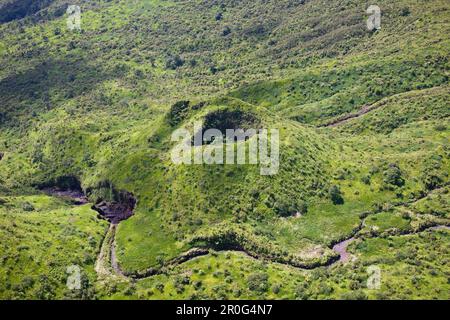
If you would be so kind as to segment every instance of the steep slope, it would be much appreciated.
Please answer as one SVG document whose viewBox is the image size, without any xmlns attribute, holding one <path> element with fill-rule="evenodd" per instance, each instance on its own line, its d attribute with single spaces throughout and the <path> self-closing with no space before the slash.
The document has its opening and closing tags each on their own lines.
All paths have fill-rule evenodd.
<svg viewBox="0 0 450 320">
<path fill-rule="evenodd" d="M 2 1 L 0 36 L 0 195 L 9 205 L 0 204 L 2 237 L 23 232 L 27 219 L 18 207 L 22 196 L 43 198 L 40 188 L 66 177 L 76 177 L 91 201 L 113 200 L 118 190 L 130 192 L 139 200 L 133 216 L 116 227 L 115 238 L 106 241 L 114 246 L 118 265 L 126 275 L 141 277 L 169 269 L 168 274 L 140 281 L 137 290 L 146 290 L 158 281 L 179 281 L 176 274 L 190 268 L 202 268 L 205 282 L 212 281 L 214 270 L 203 270 L 208 263 L 221 263 L 231 254 L 233 261 L 246 261 L 245 278 L 267 260 L 274 281 L 286 273 L 279 268 L 286 268 L 301 282 L 305 273 L 297 268 L 316 268 L 339 259 L 332 246 L 359 233 L 379 235 L 370 225 L 383 230 L 416 230 L 414 226 L 448 225 L 448 206 L 434 203 L 421 211 L 425 215 L 403 214 L 408 204 L 426 200 L 431 192 L 442 189 L 449 181 L 450 163 L 449 154 L 448 85 L 449 9 L 446 0 L 379 2 L 383 15 L 381 31 L 369 32 L 366 27 L 366 2 L 353 0 L 267 1 L 82 1 L 82 32 L 67 30 L 64 12 L 68 2 L 56 0 L 16 13 L 16 1 Z M 277 176 L 260 176 L 260 165 L 175 165 L 171 160 L 173 131 L 182 128 L 192 129 L 196 120 L 221 128 L 230 126 L 278 129 L 280 133 L 280 167 Z M 364 244 L 356 249 L 365 263 L 373 256 L 384 258 L 385 253 L 373 253 L 373 246 L 385 247 L 384 241 L 362 239 Z M 194 248 L 211 253 L 172 272 L 172 263 Z M 43 217 L 29 216 L 45 226 L 54 209 L 62 220 L 68 207 L 57 202 L 62 209 L 42 208 Z M 310 290 L 313 297 L 338 296 L 349 289 L 325 290 Z M 328 277 L 320 271 L 313 271 L 313 287 Z M 7 256 L 21 256 L 22 249 L 18 239 Z M 98 290 L 107 297 L 115 294 L 106 281 Z M 289 287 L 285 293 L 269 297 L 296 297 L 297 288 Z M 233 253 L 215 254 L 213 250 L 244 251 L 254 259 Z M 14 291 L 2 286 L 0 296 L 14 298 Z M 435 249 L 441 251 L 448 237 L 443 232 Z M 170 297 L 175 288 L 166 292 L 154 290 L 155 297 Z M 104 231 L 104 223 L 93 219 L 91 228 Z M 63 259 L 63 263 L 79 263 L 78 254 Z M 131 294 L 133 286 L 125 281 L 118 286 Z M 54 278 L 65 279 L 64 270 L 59 265 Z M 0 269 L 11 275 L 9 257 Z M 34 296 L 33 285 L 23 289 L 25 296 Z M 41 266 L 29 271 L 33 276 L 48 269 Z M 425 287 L 422 295 L 443 297 Z M 254 298 L 265 295 L 246 291 L 244 297 Z M 93 278 L 93 260 L 84 265 Z M 69 234 L 85 245 L 85 235 Z M 413 236 L 421 248 L 428 246 L 422 238 Z M 82 207 L 83 218 L 97 213 Z M 2 277 L 14 285 L 22 281 L 7 276 Z M 205 296 L 220 296 L 210 286 Z M 15 231 L 9 225 L 14 218 L 20 221 Z M 33 227 L 31 236 L 42 237 L 41 231 Z M 234 276 L 241 273 L 236 266 L 228 266 Z M 338 268 L 331 271 L 334 276 L 343 270 Z M 251 140 L 235 143 L 247 146 Z M 395 245 L 403 240 L 394 238 Z"/>
</svg>

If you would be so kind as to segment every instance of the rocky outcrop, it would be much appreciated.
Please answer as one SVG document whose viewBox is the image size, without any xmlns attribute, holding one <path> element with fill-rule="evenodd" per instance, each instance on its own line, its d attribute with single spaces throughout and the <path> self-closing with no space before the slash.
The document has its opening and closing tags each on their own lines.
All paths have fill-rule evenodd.
<svg viewBox="0 0 450 320">
<path fill-rule="evenodd" d="M 133 214 L 137 201 L 131 193 L 125 191 L 121 191 L 118 201 L 110 201 L 100 200 L 91 208 L 98 212 L 101 217 L 107 220 L 113 224 L 117 224 L 124 220 L 130 218 Z"/>
<path fill-rule="evenodd" d="M 38 186 L 39 189 L 52 196 L 60 197 L 65 198 L 71 200 L 73 204 L 78 205 L 83 205 L 89 202 L 82 189 L 81 184 L 78 178 L 73 176 L 62 176 L 50 181 L 42 184 Z"/>
</svg>

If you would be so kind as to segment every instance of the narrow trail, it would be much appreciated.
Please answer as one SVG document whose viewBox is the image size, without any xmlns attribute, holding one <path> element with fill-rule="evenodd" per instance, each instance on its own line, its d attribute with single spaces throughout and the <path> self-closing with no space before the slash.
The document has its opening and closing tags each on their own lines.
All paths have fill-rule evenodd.
<svg viewBox="0 0 450 320">
<path fill-rule="evenodd" d="M 145 279 L 158 274 L 166 273 L 170 268 L 184 263 L 199 257 L 209 254 L 212 250 L 208 249 L 194 248 L 183 254 L 175 258 L 161 269 L 149 269 L 143 272 L 137 272 L 132 275 L 128 275 L 124 274 L 117 262 L 116 255 L 115 236 L 116 226 L 110 228 L 110 233 L 111 237 L 110 244 L 108 248 L 110 259 L 110 266 L 115 275 L 124 278 L 138 280 Z M 301 267 L 286 263 L 277 262 L 277 263 L 291 267 L 304 270 L 310 270 L 322 267 L 331 267 L 338 264 L 346 264 L 352 260 L 352 255 L 347 250 L 349 245 L 358 239 L 360 233 L 365 226 L 365 221 L 367 218 L 366 216 L 347 238 L 329 246 L 330 248 L 339 255 L 339 259 L 331 259 L 326 262 L 310 267 Z M 417 230 L 413 230 L 395 235 L 393 236 L 405 236 L 419 234 L 423 232 L 445 230 L 450 230 L 450 225 L 440 224 L 442 225 L 434 225 L 426 226 Z M 447 184 L 438 189 L 432 190 L 418 198 L 412 200 L 398 205 L 399 206 L 411 205 L 427 197 L 433 193 L 438 192 L 447 187 Z M 242 252 L 252 259 L 259 260 L 263 258 L 242 250 L 223 250 L 227 251 Z"/>
<path fill-rule="evenodd" d="M 116 255 L 116 243 L 115 239 L 116 225 L 114 227 L 113 236 L 113 240 L 111 244 L 110 251 L 110 258 L 111 266 L 115 274 L 122 276 L 125 276 L 118 263 Z"/>
<path fill-rule="evenodd" d="M 348 246 L 357 239 L 355 238 L 351 238 L 347 240 L 345 240 L 333 246 L 332 250 L 339 254 L 340 257 L 338 261 L 336 261 L 344 264 L 350 261 L 351 257 L 351 255 L 347 250 Z"/>
<path fill-rule="evenodd" d="M 378 102 L 377 103 L 370 105 L 366 105 L 362 107 L 359 111 L 345 115 L 341 117 L 323 125 L 318 126 L 320 127 L 336 127 L 340 125 L 348 122 L 353 119 L 358 118 L 372 111 L 380 108 L 386 104 L 386 102 L 382 103 Z"/>
<path fill-rule="evenodd" d="M 116 251 L 116 235 L 117 227 L 119 222 L 111 221 L 101 245 L 100 250 L 95 265 L 95 270 L 99 277 L 108 278 L 114 278 L 120 280 L 136 280 L 148 278 L 157 274 L 166 273 L 170 268 L 184 263 L 199 257 L 210 253 L 212 249 L 204 248 L 194 248 L 171 260 L 167 265 L 160 269 L 149 269 L 143 272 L 137 272 L 131 275 L 125 274 L 118 263 Z M 331 245 L 329 248 L 339 255 L 339 259 L 329 259 L 327 262 L 309 267 L 301 267 L 288 263 L 277 262 L 277 263 L 299 269 L 308 270 L 324 267 L 330 267 L 339 263 L 344 264 L 350 262 L 352 255 L 346 250 L 350 244 L 358 239 L 358 235 L 365 225 L 365 220 L 367 217 L 361 220 L 360 224 L 352 233 L 349 237 Z M 396 236 L 404 236 L 421 233 L 427 231 L 450 230 L 450 226 L 446 225 L 434 225 L 418 230 L 412 230 Z M 62 193 L 57 192 L 52 195 L 67 198 L 72 198 L 72 200 L 80 200 L 80 194 L 69 192 Z M 425 198 L 434 192 L 437 192 L 446 186 L 439 189 L 433 190 L 425 194 L 421 197 L 399 205 L 403 205 L 412 204 Z M 223 250 L 227 251 L 243 252 L 249 257 L 257 260 L 266 258 L 241 250 Z"/>
<path fill-rule="evenodd" d="M 407 96 L 426 93 L 428 92 L 432 92 L 445 89 L 445 86 L 435 86 L 437 87 L 425 88 L 427 89 L 414 90 L 400 93 L 390 96 L 384 98 L 372 104 L 368 105 L 364 105 L 361 109 L 356 112 L 350 113 L 337 118 L 327 123 L 318 126 L 319 128 L 328 127 L 336 127 L 346 123 L 356 118 L 358 118 L 383 107 L 391 101 L 391 100 L 399 98 L 403 96 Z"/>
<path fill-rule="evenodd" d="M 110 275 L 110 272 L 107 267 L 108 263 L 107 263 L 109 247 L 108 240 L 113 231 L 112 230 L 112 226 L 111 224 L 102 242 L 99 254 L 98 253 L 97 259 L 95 265 L 95 269 L 96 273 L 100 276 L 105 276 Z"/>
<path fill-rule="evenodd" d="M 112 223 L 111 223 L 103 241 L 101 247 L 100 252 L 97 258 L 95 266 L 95 270 L 100 277 L 112 277 L 122 279 L 127 279 L 127 278 L 120 268 L 117 262 L 115 248 L 115 236 L 117 225 Z"/>
</svg>

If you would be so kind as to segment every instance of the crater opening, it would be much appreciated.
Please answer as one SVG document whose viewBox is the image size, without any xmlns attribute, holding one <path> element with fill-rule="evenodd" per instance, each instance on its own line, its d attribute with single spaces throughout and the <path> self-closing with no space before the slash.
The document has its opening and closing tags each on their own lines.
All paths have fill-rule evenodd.
<svg viewBox="0 0 450 320">
<path fill-rule="evenodd" d="M 95 205 L 91 208 L 98 212 L 100 217 L 107 220 L 113 224 L 119 224 L 120 222 L 129 218 L 133 215 L 137 202 L 137 201 L 133 194 L 130 192 L 122 190 L 118 190 L 108 181 L 102 181 L 96 188 L 88 189 L 87 193 L 90 199 L 94 201 Z"/>
<path fill-rule="evenodd" d="M 198 146 L 200 140 L 202 145 L 206 145 L 210 144 L 215 140 L 209 141 L 205 138 L 205 134 L 208 130 L 213 129 L 219 130 L 222 134 L 223 141 L 230 142 L 246 141 L 256 134 L 260 128 L 261 122 L 255 114 L 251 112 L 238 109 L 229 110 L 225 109 L 212 112 L 206 115 L 203 125 L 202 130 L 193 137 L 193 145 Z M 232 135 L 227 136 L 227 130 L 235 130 Z"/>
</svg>

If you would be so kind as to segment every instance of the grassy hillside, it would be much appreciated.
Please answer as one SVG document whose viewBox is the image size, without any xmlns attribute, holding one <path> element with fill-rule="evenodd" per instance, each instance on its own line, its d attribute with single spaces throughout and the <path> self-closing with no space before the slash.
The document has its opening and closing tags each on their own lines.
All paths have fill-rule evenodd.
<svg viewBox="0 0 450 320">
<path fill-rule="evenodd" d="M 97 253 L 104 235 L 106 223 L 97 219 L 95 213 L 87 206 L 75 207 L 59 199 L 38 195 L 29 195 L 25 196 L 16 196 L 2 197 L 0 206 L 1 236 L 3 240 L 1 246 L 1 266 L 0 270 L 1 284 L 1 296 L 5 299 L 33 299 L 94 298 L 94 292 L 91 288 L 96 279 L 96 275 L 93 268 Z M 71 291 L 66 286 L 69 266 L 78 265 L 82 271 L 82 291 Z"/>
<path fill-rule="evenodd" d="M 69 31 L 66 25 L 67 0 L 37 1 L 32 7 L 21 1 L 0 1 L 0 234 L 0 239 L 13 239 L 13 245 L 0 247 L 1 298 L 61 298 L 74 295 L 79 298 L 301 298 L 447 298 L 448 230 L 424 230 L 436 225 L 449 225 L 448 187 L 450 167 L 449 148 L 449 10 L 447 1 L 378 1 L 383 13 L 381 30 L 372 33 L 366 29 L 366 2 L 354 0 L 212 1 L 70 1 L 82 7 L 82 31 Z M 280 130 L 280 167 L 277 176 L 262 176 L 258 165 L 175 165 L 171 160 L 171 134 L 178 128 L 192 129 L 196 121 L 222 126 L 269 128 Z M 52 184 L 62 177 L 76 177 L 92 203 L 101 198 L 115 201 L 112 190 L 129 191 L 139 200 L 133 216 L 106 234 L 107 226 L 88 205 L 78 207 L 42 193 L 40 186 Z M 83 293 L 65 292 L 65 267 L 75 264 L 85 270 L 87 282 Z M 365 267 L 378 264 L 385 273 L 381 292 L 365 289 Z M 110 258 L 105 259 L 107 273 L 95 273 L 94 266 L 102 246 L 107 253 L 112 245 L 123 276 L 116 275 Z M 332 245 L 356 235 L 357 241 L 349 247 L 356 258 L 345 265 L 339 262 Z M 195 250 L 201 250 L 203 257 L 177 263 Z M 259 290 L 247 282 L 263 282 Z M 287 275 L 293 277 L 293 283 L 282 283 Z M 418 274 L 411 280 L 412 268 Z M 131 281 L 130 276 L 145 278 Z"/>
</svg>

